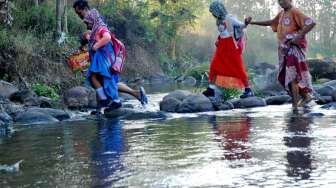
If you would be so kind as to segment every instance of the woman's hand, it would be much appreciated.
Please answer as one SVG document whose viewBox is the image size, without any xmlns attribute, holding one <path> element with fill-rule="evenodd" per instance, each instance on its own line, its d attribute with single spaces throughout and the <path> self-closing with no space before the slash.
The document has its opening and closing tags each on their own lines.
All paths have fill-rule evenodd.
<svg viewBox="0 0 336 188">
<path fill-rule="evenodd" d="M 252 21 L 252 17 L 248 16 L 250 17 L 245 18 L 245 26 L 248 26 Z"/>
</svg>

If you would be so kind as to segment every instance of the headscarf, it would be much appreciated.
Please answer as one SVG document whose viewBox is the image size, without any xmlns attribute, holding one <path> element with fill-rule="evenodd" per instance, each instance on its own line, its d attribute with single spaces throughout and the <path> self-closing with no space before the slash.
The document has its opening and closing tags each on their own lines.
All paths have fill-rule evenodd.
<svg viewBox="0 0 336 188">
<path fill-rule="evenodd" d="M 217 19 L 224 20 L 226 17 L 228 13 L 223 3 L 219 0 L 217 0 L 213 1 L 210 5 L 209 10 Z"/>
<path fill-rule="evenodd" d="M 96 34 L 101 27 L 107 27 L 99 13 L 96 9 L 91 9 L 88 13 L 84 18 L 83 21 L 89 23 L 93 25 L 90 37 L 90 47 L 95 40 L 95 38 Z"/>
</svg>

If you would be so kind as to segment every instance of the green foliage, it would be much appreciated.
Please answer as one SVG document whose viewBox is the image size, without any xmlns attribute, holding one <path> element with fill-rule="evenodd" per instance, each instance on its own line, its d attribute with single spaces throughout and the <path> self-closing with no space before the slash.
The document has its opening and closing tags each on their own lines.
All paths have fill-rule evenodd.
<svg viewBox="0 0 336 188">
<path fill-rule="evenodd" d="M 54 100 L 58 100 L 60 96 L 58 95 L 57 90 L 59 90 L 59 86 L 50 87 L 50 86 L 43 84 L 38 84 L 40 83 L 36 84 L 35 84 L 32 86 L 32 90 L 39 96 L 49 97 L 50 98 Z"/>
<path fill-rule="evenodd" d="M 11 41 L 10 41 L 7 29 L 3 28 L 0 28 L 0 49 L 8 49 L 11 45 Z"/>
<path fill-rule="evenodd" d="M 198 80 L 202 80 L 202 78 L 206 77 L 208 74 L 210 68 L 210 64 L 209 63 L 205 63 L 194 67 L 187 72 L 188 77 L 189 76 L 192 76 Z"/>
<path fill-rule="evenodd" d="M 239 97 L 241 94 L 241 90 L 237 89 L 227 88 L 228 89 L 224 88 L 219 89 L 222 90 L 223 96 L 224 94 L 224 99 L 225 101 Z"/>
</svg>

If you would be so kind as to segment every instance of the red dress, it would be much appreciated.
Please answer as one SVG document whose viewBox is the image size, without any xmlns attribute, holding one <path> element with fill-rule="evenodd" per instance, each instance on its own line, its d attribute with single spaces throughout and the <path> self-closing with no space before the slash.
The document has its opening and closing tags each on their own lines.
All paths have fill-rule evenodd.
<svg viewBox="0 0 336 188">
<path fill-rule="evenodd" d="M 221 87 L 226 88 L 230 88 L 243 89 L 249 86 L 248 80 L 248 76 L 245 69 L 242 56 L 242 49 L 238 48 L 235 43 L 233 37 L 225 38 L 218 37 L 217 44 L 217 48 L 213 58 L 210 65 L 209 82 Z"/>
</svg>

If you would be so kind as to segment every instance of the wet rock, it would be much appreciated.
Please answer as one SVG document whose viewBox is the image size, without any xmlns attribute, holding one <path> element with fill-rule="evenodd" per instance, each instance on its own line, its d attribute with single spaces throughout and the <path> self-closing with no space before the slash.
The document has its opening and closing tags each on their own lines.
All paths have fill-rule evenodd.
<svg viewBox="0 0 336 188">
<path fill-rule="evenodd" d="M 229 102 L 233 104 L 235 108 L 249 108 L 258 107 L 262 107 L 267 105 L 265 99 L 258 97 L 248 97 L 250 98 L 240 99 L 236 99 L 228 101 Z"/>
<path fill-rule="evenodd" d="M 15 118 L 15 122 L 21 124 L 47 124 L 59 122 L 57 119 L 52 116 L 51 115 L 39 112 L 32 112 L 26 111 L 18 114 Z"/>
<path fill-rule="evenodd" d="M 214 97 L 208 97 L 211 102 L 212 103 L 215 110 L 220 110 L 220 108 L 222 108 L 221 110 L 223 110 L 227 108 L 224 106 L 228 106 L 222 103 L 226 102 L 225 101 L 224 96 L 221 90 L 217 88 L 213 89 L 214 93 Z"/>
<path fill-rule="evenodd" d="M 329 59 L 309 59 L 311 60 L 307 60 L 310 70 L 311 73 L 313 78 L 325 78 L 333 80 L 336 79 L 336 64 L 333 60 Z"/>
<path fill-rule="evenodd" d="M 87 107 L 89 104 L 89 97 L 90 93 L 89 89 L 81 86 L 80 86 L 69 89 L 65 92 L 63 96 L 64 103 L 70 108 L 78 108 Z"/>
<path fill-rule="evenodd" d="M 317 90 L 317 93 L 321 96 L 332 96 L 333 94 L 336 90 L 334 87 L 330 86 L 323 86 L 323 87 Z"/>
<path fill-rule="evenodd" d="M 160 109 L 161 111 L 170 112 L 175 112 L 179 109 L 178 108 L 182 103 L 181 101 L 175 98 L 171 97 L 170 98 L 162 99 L 164 100 L 160 102 Z"/>
<path fill-rule="evenodd" d="M 322 105 L 327 104 L 333 102 L 333 97 L 331 96 L 320 96 L 316 101 L 317 104 Z"/>
<path fill-rule="evenodd" d="M 324 109 L 332 110 L 336 109 L 336 102 L 332 102 L 334 103 L 330 103 L 322 106 L 321 108 Z"/>
<path fill-rule="evenodd" d="M 228 102 L 223 102 L 225 103 L 220 104 L 218 108 L 218 110 L 225 111 L 226 110 L 230 110 L 234 109 L 234 105 L 232 103 Z"/>
<path fill-rule="evenodd" d="M 285 104 L 291 102 L 291 97 L 288 95 L 282 95 L 278 96 L 275 96 L 266 98 L 266 101 L 267 105 L 280 105 Z"/>
<path fill-rule="evenodd" d="M 21 90 L 23 91 L 19 91 L 11 95 L 10 100 L 14 102 L 18 102 L 27 106 L 39 106 L 40 104 L 38 98 L 38 97 L 35 92 L 28 90 Z"/>
<path fill-rule="evenodd" d="M 155 112 L 143 111 L 127 108 L 122 108 L 112 111 L 105 111 L 105 113 L 104 113 L 107 118 L 119 118 L 127 120 L 132 120 L 151 119 L 164 119 L 168 117 L 162 112 Z"/>
<path fill-rule="evenodd" d="M 168 94 L 168 95 L 163 98 L 163 100 L 165 100 L 169 98 L 174 98 L 180 101 L 182 101 L 188 96 L 192 94 L 190 91 L 182 90 L 178 90 L 173 92 L 172 92 Z"/>
<path fill-rule="evenodd" d="M 13 120 L 11 116 L 10 116 L 5 112 L 1 112 L 0 115 L 0 121 L 1 121 L 6 124 L 8 124 L 12 122 Z"/>
<path fill-rule="evenodd" d="M 7 81 L 0 80 L 0 96 L 7 98 L 8 98 L 13 94 L 19 91 L 13 84 L 6 82 Z"/>
<path fill-rule="evenodd" d="M 182 101 L 182 102 L 177 111 L 179 113 L 186 113 L 201 112 L 214 111 L 214 108 L 210 100 L 202 94 L 193 94 L 188 96 Z"/>
</svg>

